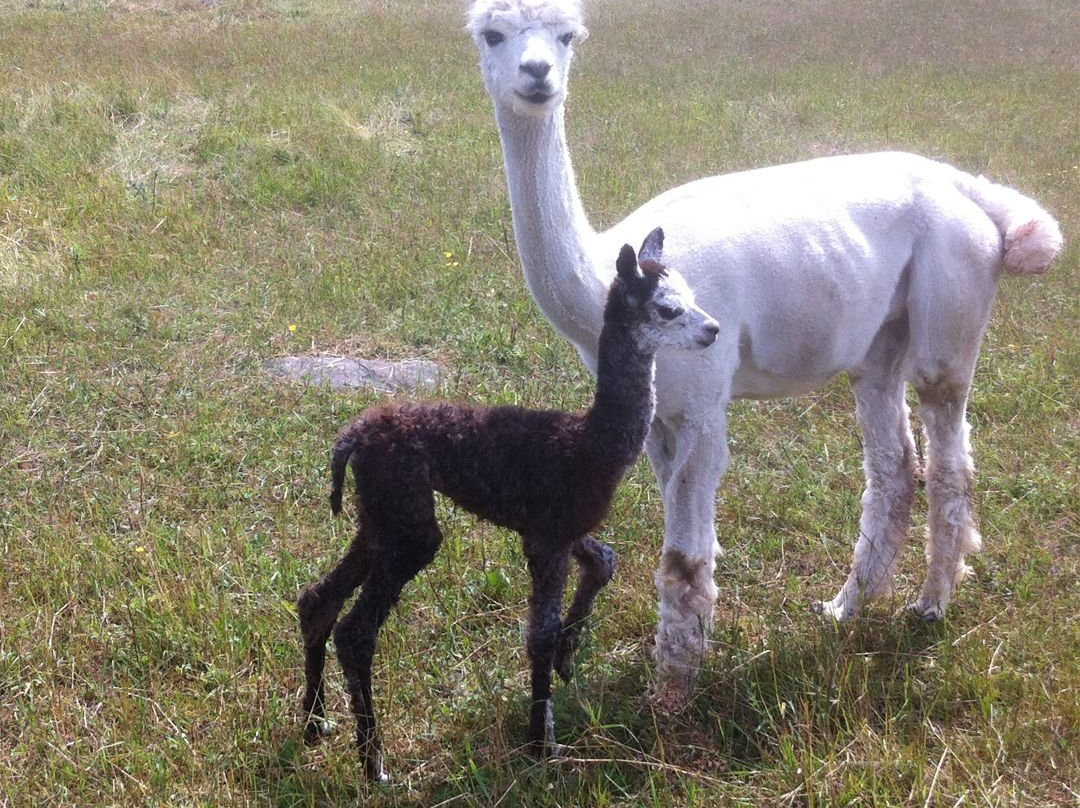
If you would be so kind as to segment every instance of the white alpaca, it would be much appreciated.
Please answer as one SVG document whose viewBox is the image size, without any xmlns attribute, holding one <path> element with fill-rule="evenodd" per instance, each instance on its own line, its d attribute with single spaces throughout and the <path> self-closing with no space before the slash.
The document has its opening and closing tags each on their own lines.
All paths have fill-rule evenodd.
<svg viewBox="0 0 1080 808">
<path fill-rule="evenodd" d="M 1063 245 L 1059 226 L 1036 202 L 1010 189 L 913 154 L 883 153 L 826 158 L 693 181 L 656 197 L 606 232 L 593 231 L 580 203 L 565 137 L 563 106 L 573 41 L 587 36 L 576 0 L 475 0 L 467 24 L 480 50 L 484 81 L 494 103 L 504 154 L 517 246 L 531 293 L 548 320 L 571 341 L 594 374 L 611 253 L 659 224 L 667 233 L 666 260 L 686 277 L 704 307 L 721 322 L 717 344 L 702 353 L 661 352 L 656 361 L 657 410 L 646 448 L 663 493 L 666 532 L 656 582 L 661 600 L 655 650 L 660 687 L 673 699 L 681 698 L 704 649 L 715 601 L 715 495 L 728 461 L 726 414 L 731 399 L 781 397 L 815 389 L 843 371 L 851 377 L 865 449 L 866 488 L 851 573 L 835 597 L 818 608 L 840 620 L 855 616 L 861 605 L 888 592 L 908 528 L 916 461 L 904 389 L 909 381 L 917 391 L 928 440 L 927 492 L 930 504 L 927 578 L 911 610 L 928 619 L 938 619 L 967 570 L 964 557 L 982 546 L 971 511 L 972 468 L 965 415 L 969 387 L 1002 270 L 1014 274 L 1043 273 Z"/>
</svg>

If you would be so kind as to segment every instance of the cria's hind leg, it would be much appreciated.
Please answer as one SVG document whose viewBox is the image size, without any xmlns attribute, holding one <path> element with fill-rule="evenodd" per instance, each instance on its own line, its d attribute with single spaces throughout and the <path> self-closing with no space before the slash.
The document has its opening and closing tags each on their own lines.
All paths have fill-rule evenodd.
<svg viewBox="0 0 1080 808">
<path fill-rule="evenodd" d="M 529 601 L 529 625 L 527 637 L 527 650 L 531 663 L 531 698 L 529 725 L 529 745 L 538 757 L 556 756 L 560 752 L 554 738 L 554 724 L 551 702 L 552 667 L 555 650 L 559 642 L 562 627 L 560 611 L 569 565 L 568 547 L 549 549 L 544 539 L 532 543 L 526 538 L 524 547 L 532 580 L 532 590 Z"/>
<path fill-rule="evenodd" d="M 370 572 L 352 609 L 335 626 L 333 633 L 338 659 L 345 676 L 352 710 L 356 721 L 359 756 L 367 777 L 374 781 L 387 781 L 376 724 L 371 681 L 371 670 L 378 632 L 399 597 L 404 585 L 432 560 L 441 542 L 441 534 L 434 520 L 418 522 L 414 514 L 407 517 L 394 519 L 392 531 L 373 525 L 372 529 L 377 540 Z M 409 501 L 425 514 L 433 508 L 432 502 L 426 511 L 423 504 Z"/>
<path fill-rule="evenodd" d="M 928 572 L 918 600 L 909 607 L 913 613 L 929 621 L 942 618 L 955 588 L 970 571 L 964 555 L 981 550 L 981 538 L 975 526 L 972 505 L 972 489 L 974 470 L 968 437 L 969 426 L 965 420 L 967 385 L 942 385 L 919 389 L 921 401 L 920 411 L 928 439 L 928 454 L 926 486 L 929 503 L 927 556 Z"/>
<path fill-rule="evenodd" d="M 303 713 L 306 718 L 304 733 L 305 739 L 310 743 L 329 732 L 332 726 L 325 718 L 325 696 L 323 675 L 327 642 L 344 602 L 368 575 L 370 564 L 370 549 L 362 527 L 357 533 L 346 554 L 338 564 L 321 579 L 304 590 L 297 602 L 305 656 L 305 674 L 306 686 L 302 704 Z"/>
<path fill-rule="evenodd" d="M 579 578 L 574 597 L 563 622 L 562 632 L 554 656 L 554 668 L 564 681 L 569 681 L 572 674 L 573 657 L 579 642 L 581 630 L 585 620 L 591 611 L 597 594 L 611 579 L 615 571 L 616 561 L 615 553 L 608 545 L 589 536 L 584 536 L 572 545 L 571 552 L 579 565 Z"/>
<path fill-rule="evenodd" d="M 819 603 L 814 610 L 841 621 L 857 615 L 862 605 L 889 593 L 901 551 L 906 541 L 915 489 L 916 458 L 908 408 L 905 401 L 905 382 L 897 371 L 881 372 L 875 369 L 856 378 L 854 384 L 857 417 L 863 433 L 865 483 L 858 537 L 848 578 L 833 600 Z M 881 365 L 889 367 L 882 358 Z"/>
</svg>

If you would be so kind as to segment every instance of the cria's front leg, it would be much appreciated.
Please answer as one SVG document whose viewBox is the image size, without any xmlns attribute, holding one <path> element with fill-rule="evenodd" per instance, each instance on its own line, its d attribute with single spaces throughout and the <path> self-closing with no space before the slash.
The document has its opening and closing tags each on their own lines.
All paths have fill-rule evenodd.
<svg viewBox="0 0 1080 808">
<path fill-rule="evenodd" d="M 580 566 L 579 579 L 574 598 L 567 612 L 554 658 L 554 668 L 563 680 L 569 682 L 573 671 L 573 658 L 579 643 L 581 630 L 585 620 L 592 610 L 597 594 L 612 579 L 616 565 L 616 555 L 609 546 L 589 536 L 584 536 L 572 545 L 571 551 Z"/>
<path fill-rule="evenodd" d="M 569 563 L 569 551 L 553 552 L 531 547 L 527 541 L 525 548 L 533 584 L 530 600 L 529 626 L 527 638 L 527 650 L 531 663 L 531 697 L 529 727 L 529 745 L 534 754 L 540 757 L 558 756 L 560 750 L 555 742 L 551 695 L 552 667 L 555 650 L 560 638 L 562 626 L 560 611 Z"/>
</svg>

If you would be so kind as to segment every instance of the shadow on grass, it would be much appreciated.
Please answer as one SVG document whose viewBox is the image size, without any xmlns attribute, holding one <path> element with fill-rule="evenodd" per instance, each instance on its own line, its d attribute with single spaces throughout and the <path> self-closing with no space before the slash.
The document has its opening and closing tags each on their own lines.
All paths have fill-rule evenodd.
<svg viewBox="0 0 1080 808">
<path fill-rule="evenodd" d="M 737 622 L 719 630 L 712 639 L 716 650 L 701 676 L 684 720 L 708 736 L 711 748 L 723 757 L 749 768 L 774 757 L 783 737 L 795 734 L 814 744 L 829 744 L 853 735 L 863 727 L 900 734 L 921 733 L 926 716 L 940 717 L 951 697 L 939 663 L 948 653 L 947 632 L 943 624 L 931 624 L 901 616 L 884 618 L 870 617 L 839 625 L 809 615 L 797 625 L 804 630 L 798 633 L 773 633 L 751 644 Z"/>
<path fill-rule="evenodd" d="M 653 667 L 645 656 L 612 672 L 588 664 L 571 686 L 557 688 L 555 704 L 559 740 L 569 745 L 566 759 L 540 763 L 524 752 L 526 697 L 524 692 L 504 717 L 493 707 L 461 715 L 458 737 L 443 736 L 439 760 L 388 760 L 394 784 L 376 787 L 363 781 L 351 743 L 341 735 L 352 735 L 344 715 L 331 753 L 303 747 L 297 722 L 294 736 L 283 741 L 262 776 L 272 803 L 281 806 L 357 804 L 399 806 L 526 804 L 533 806 L 579 804 L 590 795 L 626 800 L 650 793 L 657 787 L 677 801 L 679 793 L 699 787 L 734 785 L 783 758 L 791 746 L 815 748 L 824 755 L 867 729 L 896 739 L 899 743 L 918 742 L 929 718 L 936 723 L 959 719 L 973 709 L 962 679 L 949 673 L 950 635 L 946 626 L 897 617 L 863 619 L 839 626 L 808 615 L 796 633 L 775 633 L 751 640 L 737 621 L 718 628 L 713 637 L 714 650 L 705 665 L 688 706 L 677 714 L 659 714 L 646 697 Z"/>
</svg>

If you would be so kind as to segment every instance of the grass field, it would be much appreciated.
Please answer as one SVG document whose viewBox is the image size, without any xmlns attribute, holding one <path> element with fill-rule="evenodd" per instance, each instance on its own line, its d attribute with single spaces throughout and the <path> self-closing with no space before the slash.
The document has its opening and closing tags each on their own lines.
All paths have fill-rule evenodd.
<svg viewBox="0 0 1080 808">
<path fill-rule="evenodd" d="M 662 509 L 645 462 L 626 480 L 602 537 L 620 552 L 619 575 L 599 600 L 572 685 L 556 690 L 557 725 L 571 757 L 542 765 L 522 755 L 527 695 L 522 625 L 527 580 L 516 538 L 443 507 L 447 540 L 437 562 L 411 586 L 383 632 L 375 672 L 392 786 L 372 789 L 359 776 L 337 664 L 329 663 L 330 707 L 346 729 L 314 750 L 303 747 L 297 706 L 302 670 L 293 598 L 339 555 L 352 530 L 326 508 L 329 445 L 339 426 L 376 397 L 277 384 L 259 372 L 262 359 L 292 353 L 435 359 L 449 370 L 440 397 L 576 409 L 590 401 L 591 383 L 573 350 L 552 332 L 529 299 L 516 261 L 497 132 L 459 4 L 409 0 L 0 0 L 0 806 L 701 806 L 746 805 L 958 806 L 1077 805 L 1080 800 L 1080 249 L 1080 9 L 1072 0 L 739 2 L 601 0 L 588 9 L 592 38 L 580 49 L 568 107 L 568 131 L 586 206 L 598 227 L 615 221 L 660 190 L 698 176 L 829 153 L 892 147 L 921 152 L 1013 185 L 1041 200 L 1063 222 L 1068 249 L 1046 277 L 1004 281 L 970 401 L 984 551 L 942 625 L 918 625 L 895 613 L 921 581 L 922 501 L 895 601 L 839 628 L 814 618 L 807 603 L 832 593 L 846 574 L 861 492 L 859 441 L 845 382 L 801 399 L 733 407 L 732 466 L 716 510 L 724 555 L 715 641 L 687 711 L 658 715 L 647 701 Z"/>
</svg>

